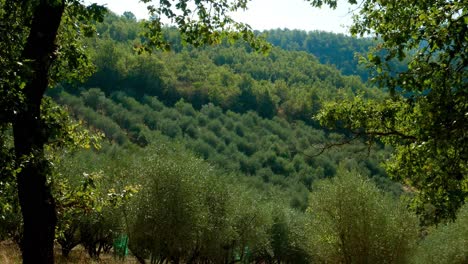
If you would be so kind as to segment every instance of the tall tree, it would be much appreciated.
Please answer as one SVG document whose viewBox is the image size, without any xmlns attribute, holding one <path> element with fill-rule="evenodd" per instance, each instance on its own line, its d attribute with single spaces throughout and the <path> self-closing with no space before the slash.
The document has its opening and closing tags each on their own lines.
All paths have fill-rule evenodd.
<svg viewBox="0 0 468 264">
<path fill-rule="evenodd" d="M 26 1 L 0 0 L 0 29 L 2 33 L 0 39 L 1 52 L 0 63 L 4 70 L 1 74 L 0 91 L 2 106 L 0 114 L 1 138 L 4 142 L 3 132 L 12 126 L 14 142 L 14 155 L 9 155 L 8 146 L 2 144 L 1 158 L 9 161 L 9 156 L 14 156 L 19 201 L 24 221 L 24 232 L 21 245 L 24 263 L 53 263 L 53 243 L 57 219 L 54 199 L 50 192 L 47 178 L 51 170 L 45 151 L 45 145 L 61 136 L 60 125 L 56 127 L 50 121 L 58 121 L 53 112 L 46 111 L 47 105 L 44 105 L 44 95 L 50 84 L 71 77 L 78 77 L 83 69 L 90 69 L 83 47 L 76 40 L 83 36 L 89 36 L 93 31 L 93 22 L 102 20 L 104 8 L 95 4 L 86 5 L 80 0 L 30 0 Z M 149 9 L 153 19 L 147 22 L 145 50 L 149 50 L 154 46 L 166 49 L 170 47 L 162 33 L 163 24 L 161 19 L 164 15 L 177 24 L 183 34 L 185 41 L 197 45 L 219 42 L 222 37 L 243 38 L 252 44 L 255 48 L 266 50 L 268 46 L 259 41 L 247 25 L 235 22 L 226 13 L 246 7 L 246 0 L 202 1 L 180 0 L 174 7 L 170 1 L 159 1 L 158 8 L 150 5 Z M 192 3 L 196 9 L 190 9 Z M 142 1 L 151 4 L 148 0 Z"/>
<path fill-rule="evenodd" d="M 17 176 L 18 194 L 23 216 L 24 230 L 22 243 L 23 263 L 32 263 L 38 261 L 42 263 L 53 262 L 53 241 L 57 219 L 55 209 L 55 202 L 48 189 L 46 181 L 48 165 L 44 155 L 44 144 L 47 140 L 41 118 L 41 102 L 49 80 L 48 72 L 53 59 L 56 38 L 65 5 L 63 2 L 54 3 L 43 0 L 34 7 L 30 30 L 21 57 L 31 69 L 26 73 L 29 77 L 24 79 L 25 83 L 22 91 L 24 98 L 24 104 L 13 121 L 13 131 L 16 160 L 23 166 Z"/>
<path fill-rule="evenodd" d="M 53 111 L 50 104 L 44 100 L 44 94 L 50 83 L 71 74 L 63 72 L 66 68 L 56 62 L 59 57 L 61 63 L 79 72 L 86 63 L 77 64 L 76 61 L 83 57 L 83 53 L 69 48 L 78 42 L 66 43 L 71 40 L 67 34 L 77 29 L 60 28 L 62 21 L 68 21 L 78 13 L 90 20 L 103 11 L 94 5 L 87 10 L 77 2 L 56 1 L 52 0 L 34 1 L 13 1 L 5 0 L 1 2 L 0 18 L 1 24 L 6 33 L 6 37 L 1 39 L 2 53 L 2 66 L 6 66 L 7 70 L 2 73 L 1 93 L 8 96 L 2 98 L 1 120 L 1 127 L 11 127 L 14 141 L 14 161 L 16 177 L 18 198 L 23 218 L 23 236 L 21 242 L 24 263 L 53 263 L 53 245 L 55 234 L 55 227 L 57 220 L 54 197 L 52 197 L 47 181 L 50 170 L 49 161 L 46 157 L 45 145 L 66 136 L 65 124 L 60 124 L 61 113 Z M 67 6 L 71 10 L 65 19 L 64 14 Z M 63 33 L 62 40 L 58 41 L 59 31 Z M 78 26 L 82 21 L 77 21 Z"/>
<path fill-rule="evenodd" d="M 447 219 L 454 219 L 458 208 L 465 203 L 468 192 L 468 141 L 467 137 L 468 125 L 467 83 L 468 77 L 468 26 L 468 10 L 466 1 L 423 0 L 419 1 L 391 1 L 369 0 L 363 2 L 360 11 L 351 30 L 354 34 L 374 36 L 380 43 L 362 61 L 375 70 L 374 80 L 383 88 L 389 90 L 389 97 L 382 100 L 364 100 L 360 97 L 344 103 L 330 103 L 318 117 L 322 124 L 332 127 L 349 129 L 356 135 L 361 135 L 371 139 L 379 139 L 396 147 L 392 157 L 387 163 L 387 169 L 394 178 L 409 186 L 417 194 L 414 205 L 416 209 L 423 217 L 423 224 L 437 223 Z M 404 70 L 391 68 L 394 60 L 406 61 L 409 67 Z"/>
</svg>

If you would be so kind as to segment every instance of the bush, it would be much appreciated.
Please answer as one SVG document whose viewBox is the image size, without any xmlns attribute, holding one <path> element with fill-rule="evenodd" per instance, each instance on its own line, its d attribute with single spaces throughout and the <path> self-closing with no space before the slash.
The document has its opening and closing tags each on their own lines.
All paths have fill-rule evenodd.
<svg viewBox="0 0 468 264">
<path fill-rule="evenodd" d="M 195 158 L 187 151 L 173 150 L 163 145 L 157 147 L 150 145 L 145 149 L 144 158 L 139 163 L 134 165 L 145 187 L 139 194 L 139 198 L 133 207 L 130 238 L 130 247 L 133 253 L 140 258 L 151 258 L 152 263 L 168 261 L 176 263 L 228 263 L 234 259 L 234 253 L 248 246 L 253 251 L 268 246 L 267 231 L 270 226 L 268 216 L 263 211 L 259 212 L 256 195 L 244 191 L 245 187 L 238 188 L 237 186 L 228 187 L 224 181 L 216 177 L 213 169 L 206 163 L 199 159 Z"/>
<path fill-rule="evenodd" d="M 223 127 L 221 123 L 218 119 L 213 119 L 208 123 L 207 128 L 217 135 L 218 137 L 222 136 L 223 132 Z"/>
<path fill-rule="evenodd" d="M 205 142 L 215 149 L 218 146 L 222 144 L 224 144 L 212 131 L 208 130 L 203 130 L 205 131 L 202 131 L 200 138 Z"/>
<path fill-rule="evenodd" d="M 202 188 L 208 167 L 199 160 L 187 155 L 177 155 L 169 150 L 165 156 L 157 152 L 149 156 L 142 167 L 141 174 L 148 181 L 144 185 L 149 187 L 142 191 L 138 205 L 138 209 L 132 230 L 130 243 L 136 243 L 135 247 L 145 249 L 151 253 L 152 258 L 169 259 L 176 262 L 182 258 L 188 258 L 195 253 L 197 240 L 200 229 L 203 225 L 206 211 L 203 207 L 202 198 Z"/>
<path fill-rule="evenodd" d="M 288 205 L 281 205 L 277 205 L 273 212 L 273 224 L 271 230 L 271 243 L 273 254 L 273 258 L 279 263 L 283 262 L 286 263 L 309 263 L 310 259 L 306 249 L 307 234 L 304 230 L 306 219 L 303 212 L 299 212 L 291 209 L 286 209 Z"/>
<path fill-rule="evenodd" d="M 311 253 L 320 261 L 335 263 L 407 263 L 409 254 L 414 246 L 418 232 L 418 222 L 416 216 L 409 212 L 403 204 L 384 194 L 369 180 L 359 175 L 355 172 L 350 172 L 340 167 L 337 176 L 330 180 L 324 180 L 318 183 L 311 195 L 308 210 L 310 217 L 309 228 L 311 232 Z"/>
<path fill-rule="evenodd" d="M 143 101 L 144 104 L 148 105 L 154 110 L 158 112 L 163 110 L 165 107 L 163 103 L 157 99 L 157 97 L 148 96 L 144 96 L 142 101 Z"/>
<path fill-rule="evenodd" d="M 176 109 L 180 112 L 178 113 L 180 113 L 185 116 L 195 117 L 198 114 L 190 103 L 187 103 L 182 99 L 175 104 Z"/>
<path fill-rule="evenodd" d="M 214 119 L 218 118 L 223 114 L 221 108 L 217 107 L 210 103 L 211 104 L 204 105 L 201 110 L 200 112 L 205 115 L 209 117 L 207 118 Z"/>
<path fill-rule="evenodd" d="M 189 146 L 194 152 L 202 157 L 202 158 L 207 159 L 211 157 L 216 156 L 215 154 L 215 150 L 208 144 L 202 140 L 200 139 L 197 140 L 192 142 L 190 146 Z"/>
<path fill-rule="evenodd" d="M 418 263 L 457 264 L 468 263 L 468 204 L 465 204 L 460 210 L 456 221 L 445 225 L 442 225 L 431 231 L 427 237 L 421 242 L 416 251 L 414 258 L 414 263 Z"/>
<path fill-rule="evenodd" d="M 183 135 L 182 131 L 180 127 L 177 123 L 177 121 L 165 120 L 164 121 L 164 122 L 160 124 L 161 128 L 161 131 L 163 134 L 172 138 L 175 138 Z"/>
</svg>

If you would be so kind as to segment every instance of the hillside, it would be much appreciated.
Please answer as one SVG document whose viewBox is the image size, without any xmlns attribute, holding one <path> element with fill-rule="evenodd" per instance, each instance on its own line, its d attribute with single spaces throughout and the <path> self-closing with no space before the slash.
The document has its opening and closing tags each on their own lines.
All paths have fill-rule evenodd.
<svg viewBox="0 0 468 264">
<path fill-rule="evenodd" d="M 350 32 L 374 38 L 355 38 L 338 34 L 282 29 L 256 32 L 228 17 L 234 10 L 245 8 L 248 1 L 147 1 L 150 20 L 139 20 L 129 11 L 118 17 L 102 5 L 78 1 L 0 1 L 0 49 L 0 234 L 0 258 L 2 263 L 73 263 L 169 263 L 178 264 L 295 263 L 468 263 L 468 218 L 467 116 L 466 6 L 459 1 L 407 2 L 363 1 Z M 335 5 L 337 1 L 311 1 L 312 6 Z M 165 17 L 172 21 L 171 26 L 161 22 Z"/>
<path fill-rule="evenodd" d="M 131 143 L 144 147 L 157 139 L 160 134 L 182 144 L 202 158 L 230 173 L 255 177 L 266 183 L 277 185 L 296 193 L 291 198 L 291 203 L 298 208 L 305 208 L 308 191 L 314 181 L 335 176 L 339 163 L 345 163 L 350 168 L 358 169 L 362 174 L 371 176 L 385 188 L 398 192 L 398 188 L 387 180 L 384 172 L 378 165 L 388 152 L 381 150 L 373 150 L 368 157 L 365 144 L 355 144 L 329 150 L 320 156 L 321 147 L 330 142 L 339 141 L 342 136 L 313 128 L 301 122 L 289 123 L 280 118 L 265 119 L 252 112 L 240 114 L 231 111 L 223 112 L 221 108 L 211 105 L 205 105 L 198 111 L 185 101 L 180 101 L 173 107 L 168 107 L 154 97 L 144 96 L 140 102 L 118 91 L 107 98 L 99 89 L 90 89 L 77 97 L 64 92 L 57 97 L 58 102 L 68 107 L 77 119 L 85 120 L 87 125 L 104 132 L 107 138 L 116 144 L 125 145 Z"/>
<path fill-rule="evenodd" d="M 308 32 L 299 30 L 277 29 L 264 32 L 267 36 L 267 40 L 274 45 L 288 51 L 305 51 L 317 57 L 321 63 L 333 65 L 345 75 L 355 75 L 360 76 L 363 81 L 369 80 L 369 70 L 359 65 L 358 55 L 366 55 L 370 48 L 375 44 L 374 40 L 366 38 L 356 38 L 340 34 L 336 34 L 327 32 L 317 31 Z"/>
<path fill-rule="evenodd" d="M 244 43 L 224 44 L 197 49 L 181 46 L 177 33 L 171 29 L 167 29 L 166 33 L 171 40 L 174 47 L 171 52 L 154 51 L 152 55 L 146 54 L 138 55 L 133 48 L 141 46 L 141 41 L 136 33 L 139 29 L 137 22 L 123 17 L 110 16 L 107 22 L 98 25 L 99 37 L 87 43 L 92 49 L 91 54 L 98 70 L 89 80 L 76 86 L 86 88 L 98 87 L 108 95 L 116 91 L 123 91 L 128 95 L 137 98 L 144 96 L 155 96 L 167 105 L 173 105 L 182 98 L 197 109 L 209 102 L 222 108 L 240 113 L 255 111 L 262 117 L 271 118 L 278 115 L 291 121 L 300 119 L 308 124 L 314 124 L 312 118 L 321 107 L 323 101 L 350 98 L 357 93 L 363 93 L 371 97 L 382 97 L 381 92 L 366 85 L 360 81 L 359 77 L 342 75 L 333 65 L 322 65 L 316 57 L 303 51 L 287 51 L 274 47 L 267 56 L 255 52 Z M 76 93 L 78 89 L 70 89 L 70 93 Z"/>
<path fill-rule="evenodd" d="M 324 147 L 345 141 L 343 135 L 329 132 L 317 125 L 312 117 L 320 110 L 322 101 L 349 99 L 358 93 L 374 98 L 384 97 L 381 92 L 364 84 L 356 76 L 344 76 L 333 66 L 321 64 L 313 55 L 299 51 L 286 51 L 276 47 L 266 56 L 253 51 L 243 43 L 226 44 L 198 49 L 176 45 L 174 51 L 139 55 L 131 50 L 139 41 L 137 35 L 133 33 L 139 27 L 135 21 L 110 15 L 108 22 L 99 26 L 100 37 L 92 40 L 92 54 L 97 67 L 96 73 L 84 84 L 65 85 L 54 91 L 54 96 L 59 103 L 67 107 L 76 118 L 84 121 L 91 127 L 103 131 L 108 139 L 120 145 L 135 144 L 143 147 L 154 142 L 159 133 L 180 143 L 197 155 L 229 173 L 248 176 L 267 184 L 272 184 L 292 192 L 291 203 L 294 207 L 304 209 L 307 204 L 307 194 L 315 180 L 334 176 L 341 162 L 374 179 L 381 188 L 399 193 L 399 187 L 388 179 L 379 164 L 390 154 L 380 144 L 370 148 L 358 141 L 340 147 L 332 148 L 319 155 Z M 177 42 L 177 35 L 170 28 L 167 32 Z"/>
</svg>

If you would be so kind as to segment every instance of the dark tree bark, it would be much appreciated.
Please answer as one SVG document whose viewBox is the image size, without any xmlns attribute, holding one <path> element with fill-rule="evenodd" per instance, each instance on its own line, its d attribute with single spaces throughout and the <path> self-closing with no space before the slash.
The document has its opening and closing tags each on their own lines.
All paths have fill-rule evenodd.
<svg viewBox="0 0 468 264">
<path fill-rule="evenodd" d="M 78 225 L 74 223 L 72 223 L 70 227 L 64 232 L 64 236 L 62 238 L 58 239 L 58 243 L 61 245 L 62 251 L 62 255 L 66 258 L 68 258 L 70 253 L 74 247 L 78 246 L 81 242 L 79 237 L 78 230 Z"/>
<path fill-rule="evenodd" d="M 55 42 L 65 5 L 63 0 L 40 0 L 33 10 L 33 15 L 30 32 L 21 57 L 28 67 L 28 71 L 24 74 L 25 86 L 23 90 L 25 104 L 23 109 L 18 113 L 13 125 L 15 152 L 17 163 L 22 169 L 17 176 L 18 190 L 18 195 L 24 222 L 24 231 L 21 246 L 23 258 L 23 263 L 54 263 L 53 249 L 56 223 L 57 221 L 55 203 L 47 183 L 47 177 L 49 170 L 49 165 L 44 156 L 44 145 L 47 140 L 47 132 L 44 128 L 40 115 L 40 107 L 43 96 L 48 86 L 48 75 L 50 66 L 54 60 Z"/>
</svg>

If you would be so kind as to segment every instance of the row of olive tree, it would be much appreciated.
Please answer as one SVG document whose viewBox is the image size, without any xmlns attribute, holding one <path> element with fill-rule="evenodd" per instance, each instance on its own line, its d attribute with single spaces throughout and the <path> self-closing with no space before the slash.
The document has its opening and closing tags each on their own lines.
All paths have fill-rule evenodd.
<svg viewBox="0 0 468 264">
<path fill-rule="evenodd" d="M 62 164 L 71 170 L 79 170 L 79 166 L 89 171 L 100 171 L 109 178 L 101 183 L 102 193 L 108 195 L 109 189 L 118 186 L 141 186 L 137 195 L 130 201 L 76 218 L 78 241 L 86 247 L 90 255 L 95 258 L 121 234 L 128 234 L 130 251 L 143 263 L 148 260 L 155 264 L 170 261 L 176 263 L 223 263 L 246 262 L 286 263 L 335 262 L 354 263 L 367 260 L 386 263 L 407 263 L 417 242 L 418 226 L 416 216 L 406 210 L 404 204 L 379 190 L 371 181 L 341 166 L 336 179 L 320 181 L 314 185 L 307 213 L 291 209 L 283 192 L 275 188 L 268 193 L 249 188 L 240 182 L 238 176 L 231 177 L 191 154 L 185 149 L 161 139 L 157 144 L 152 144 L 143 149 L 137 148 L 127 150 L 115 146 L 105 147 L 101 153 L 79 152 Z M 93 234 L 92 240 L 86 240 L 86 234 Z M 125 194 L 125 187 L 120 192 L 113 193 Z M 62 172 L 67 173 L 65 167 Z"/>
<path fill-rule="evenodd" d="M 141 146 L 149 144 L 152 140 L 153 135 L 160 133 L 182 143 L 201 157 L 226 170 L 258 178 L 269 184 L 281 186 L 287 189 L 299 188 L 303 189 L 299 199 L 291 199 L 297 208 L 305 209 L 307 193 L 313 181 L 335 175 L 340 161 L 347 157 L 352 157 L 352 163 L 364 175 L 369 175 L 385 189 L 391 190 L 397 194 L 401 192 L 401 187 L 385 178 L 385 172 L 379 167 L 379 163 L 388 151 L 377 144 L 374 151 L 368 155 L 356 153 L 367 146 L 359 142 L 330 150 L 317 157 L 322 146 L 340 141 L 343 136 L 335 133 L 328 134 L 321 130 L 306 125 L 302 122 L 290 123 L 281 118 L 266 119 L 253 112 L 241 114 L 230 111 L 225 112 L 219 107 L 208 104 L 197 110 L 189 103 L 182 101 L 177 102 L 175 107 L 168 107 L 156 98 L 147 96 L 140 101 L 121 92 L 117 92 L 108 97 L 96 87 L 82 92 L 80 98 L 65 92 L 57 92 L 56 97 L 59 102 L 67 106 L 76 118 L 83 119 L 91 126 L 103 131 L 109 139 L 122 145 L 132 142 Z"/>
<path fill-rule="evenodd" d="M 59 218 L 57 241 L 62 247 L 62 255 L 67 256 L 74 247 L 81 244 L 92 258 L 98 259 L 101 253 L 110 251 L 116 239 L 123 234 L 128 235 L 131 252 L 143 263 L 147 260 L 157 264 L 167 260 L 177 263 L 232 263 L 236 262 L 295 263 L 329 262 L 334 263 L 462 263 L 466 262 L 468 254 L 465 239 L 468 228 L 466 218 L 466 206 L 462 209 L 456 222 L 421 232 L 416 215 L 407 210 L 405 200 L 400 201 L 378 189 L 373 182 L 349 168 L 351 164 L 342 163 L 335 178 L 314 182 L 306 213 L 291 209 L 286 200 L 286 194 L 278 189 L 270 189 L 269 193 L 250 188 L 241 183 L 238 176 L 230 176 L 194 156 L 184 148 L 161 138 L 158 142 L 143 149 L 129 146 L 125 148 L 105 144 L 101 152 L 83 151 L 66 155 L 58 165 L 53 186 L 57 196 L 62 198 L 58 200 Z M 11 226 L 21 216 L 12 214 L 1 220 L 3 239 L 16 234 L 21 228 L 18 224 Z"/>
<path fill-rule="evenodd" d="M 136 21 L 123 16 L 119 17 L 111 12 L 104 21 L 96 27 L 100 35 L 88 43 L 97 71 L 83 86 L 87 88 L 99 87 L 108 95 L 116 91 L 122 91 L 129 95 L 140 98 L 146 95 L 155 96 L 167 104 L 173 104 L 182 98 L 198 109 L 208 103 L 212 103 L 224 109 L 239 112 L 255 111 L 263 117 L 271 118 L 278 114 L 293 120 L 300 120 L 312 124 L 311 116 L 318 113 L 323 101 L 339 98 L 351 98 L 356 91 L 363 92 L 372 97 L 381 94 L 378 90 L 370 89 L 355 76 L 344 76 L 333 66 L 320 64 L 316 57 L 305 52 L 283 50 L 279 48 L 273 48 L 266 57 L 253 51 L 247 44 L 239 41 L 231 45 L 226 43 L 201 49 L 181 45 L 181 35 L 173 28 L 166 28 L 163 33 L 167 35 L 174 48 L 172 52 L 155 52 L 151 55 L 137 55 L 134 51 L 135 47 L 141 46 L 141 37 L 134 32 L 142 29 L 141 25 Z M 329 47 L 330 52 L 338 54 L 337 47 L 333 46 Z M 352 59 L 353 53 L 348 51 Z M 77 92 L 74 88 L 69 92 Z"/>
<path fill-rule="evenodd" d="M 418 220 L 415 214 L 407 210 L 407 199 L 400 200 L 379 190 L 373 182 L 342 165 L 336 177 L 330 180 L 322 180 L 315 184 L 310 196 L 309 206 L 306 213 L 290 209 L 287 203 L 282 202 L 284 196 L 280 191 L 268 194 L 255 192 L 241 184 L 220 179 L 218 172 L 202 161 L 188 154 L 181 154 L 180 149 L 175 151 L 160 146 L 157 151 L 151 150 L 136 167 L 145 180 L 145 187 L 135 201 L 130 236 L 130 244 L 133 251 L 142 258 L 150 258 L 155 263 L 169 260 L 178 263 L 228 263 L 237 261 L 275 263 L 311 263 L 320 262 L 343 263 L 411 263 L 423 261 L 429 251 L 442 263 L 463 263 L 466 259 L 466 247 L 462 239 L 467 230 L 466 214 L 461 213 L 458 222 L 430 232 L 429 236 L 422 238 Z M 432 251 L 432 247 L 444 247 L 444 240 L 451 245 L 450 250 Z"/>
</svg>

